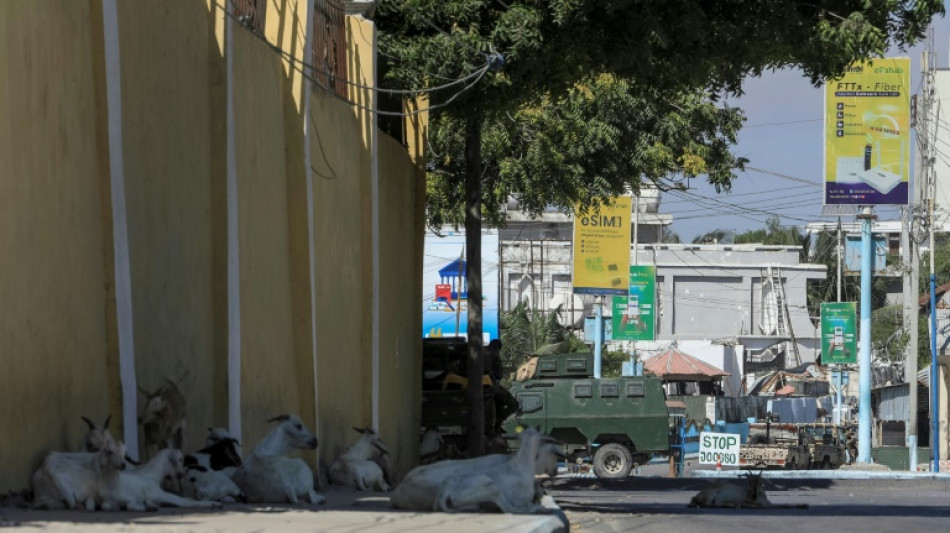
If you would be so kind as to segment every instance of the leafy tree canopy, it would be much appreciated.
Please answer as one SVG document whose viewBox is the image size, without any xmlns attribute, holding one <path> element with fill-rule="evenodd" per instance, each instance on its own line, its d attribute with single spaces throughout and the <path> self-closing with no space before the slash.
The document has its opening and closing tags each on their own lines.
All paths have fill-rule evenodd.
<svg viewBox="0 0 950 533">
<path fill-rule="evenodd" d="M 630 82 L 605 73 L 582 81 L 562 95 L 542 94 L 516 109 L 485 114 L 482 135 L 483 212 L 489 224 L 504 225 L 504 214 L 499 210 L 511 196 L 518 199 L 521 210 L 534 215 L 552 207 L 569 212 L 575 204 L 594 205 L 601 199 L 639 189 L 643 180 L 666 188 L 678 184 L 669 176 L 693 177 L 704 173 L 718 187 L 728 188 L 734 168 L 741 168 L 745 160 L 732 155 L 729 150 L 744 119 L 737 108 L 717 108 L 707 96 L 681 95 L 663 101 L 639 97 Z M 431 158 L 428 185 L 428 219 L 432 225 L 459 224 L 464 220 L 464 186 L 458 177 L 465 172 L 465 118 L 445 113 L 436 115 L 430 125 Z"/>
</svg>

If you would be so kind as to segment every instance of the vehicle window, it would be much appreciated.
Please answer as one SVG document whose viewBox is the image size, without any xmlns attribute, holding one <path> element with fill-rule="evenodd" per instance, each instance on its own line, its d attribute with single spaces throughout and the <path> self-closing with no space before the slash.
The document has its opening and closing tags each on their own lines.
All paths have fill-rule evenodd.
<svg viewBox="0 0 950 533">
<path fill-rule="evenodd" d="M 615 398 L 619 396 L 619 388 L 617 382 L 601 382 L 600 391 L 601 397 L 606 398 Z"/>
<path fill-rule="evenodd" d="M 644 393 L 643 382 L 639 381 L 630 381 L 626 383 L 626 397 L 643 397 Z"/>
<path fill-rule="evenodd" d="M 574 397 L 577 398 L 588 398 L 592 397 L 592 387 L 591 383 L 587 382 L 580 383 L 575 383 L 573 387 Z"/>
<path fill-rule="evenodd" d="M 543 396 L 535 393 L 521 393 L 523 394 L 518 394 L 517 399 L 523 413 L 530 413 L 542 409 L 543 405 Z"/>
</svg>

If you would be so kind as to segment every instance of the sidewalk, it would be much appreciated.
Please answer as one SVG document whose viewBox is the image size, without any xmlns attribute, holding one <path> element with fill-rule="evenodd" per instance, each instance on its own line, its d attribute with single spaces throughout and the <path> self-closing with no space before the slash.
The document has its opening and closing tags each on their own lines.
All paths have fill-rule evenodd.
<svg viewBox="0 0 950 533">
<path fill-rule="evenodd" d="M 566 532 L 567 528 L 559 516 L 563 517 L 553 498 L 545 497 L 544 504 L 553 510 L 549 515 L 477 514 L 453 514 L 408 512 L 390 508 L 387 496 L 381 493 L 367 493 L 331 488 L 319 493 L 327 498 L 327 503 L 312 509 L 305 506 L 260 506 L 244 504 L 226 504 L 223 509 L 212 511 L 166 508 L 150 513 L 66 511 L 46 511 L 0 506 L 0 529 L 10 527 L 19 532 L 35 531 L 54 532 L 89 532 L 206 533 L 279 531 L 283 533 L 348 532 L 392 533 L 429 532 L 474 533 L 478 532 L 519 533 L 551 533 Z"/>
</svg>

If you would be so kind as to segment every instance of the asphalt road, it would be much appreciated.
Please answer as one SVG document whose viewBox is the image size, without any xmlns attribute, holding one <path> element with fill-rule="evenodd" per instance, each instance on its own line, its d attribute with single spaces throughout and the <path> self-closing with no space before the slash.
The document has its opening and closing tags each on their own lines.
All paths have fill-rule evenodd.
<svg viewBox="0 0 950 533">
<path fill-rule="evenodd" d="M 689 508 L 688 504 L 693 495 L 712 484 L 714 480 L 691 478 L 674 479 L 655 476 L 639 476 L 620 481 L 604 481 L 593 478 L 559 478 L 550 482 L 549 491 L 570 520 L 572 533 L 654 532 L 661 533 L 699 532 L 716 533 L 791 531 L 798 533 L 822 532 L 901 533 L 947 531 L 950 515 L 950 480 L 915 480 L 763 479 L 769 501 L 783 508 L 749 509 Z"/>
</svg>

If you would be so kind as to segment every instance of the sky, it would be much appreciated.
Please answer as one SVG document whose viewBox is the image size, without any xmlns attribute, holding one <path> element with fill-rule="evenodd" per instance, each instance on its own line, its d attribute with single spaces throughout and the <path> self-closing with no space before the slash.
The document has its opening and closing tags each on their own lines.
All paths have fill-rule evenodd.
<svg viewBox="0 0 950 533">
<path fill-rule="evenodd" d="M 823 198 L 823 88 L 814 88 L 798 69 L 765 73 L 759 78 L 749 78 L 744 85 L 744 95 L 726 101 L 729 105 L 742 108 L 747 118 L 733 152 L 748 159 L 745 172 L 738 172 L 730 193 L 719 193 L 701 178 L 692 179 L 687 193 L 664 192 L 659 212 L 673 214 L 672 229 L 685 242 L 714 229 L 734 230 L 739 233 L 765 227 L 765 221 L 774 214 L 780 216 L 783 225 L 801 227 L 810 222 L 832 222 L 836 217 L 820 217 Z M 932 22 L 933 46 L 937 68 L 947 68 L 950 51 L 950 17 L 941 17 Z M 903 52 L 895 50 L 887 57 L 910 57 L 912 66 L 911 78 L 913 95 L 920 89 L 920 56 L 926 45 L 922 44 Z M 896 220 L 900 217 L 898 208 L 879 207 L 874 209 L 880 220 Z M 915 172 L 912 159 L 911 176 Z"/>
</svg>

